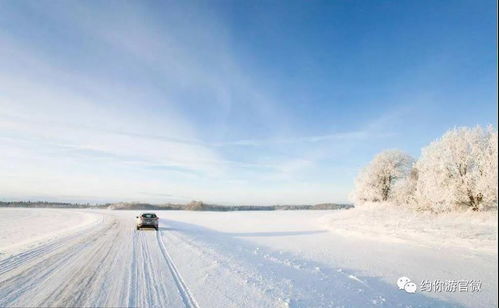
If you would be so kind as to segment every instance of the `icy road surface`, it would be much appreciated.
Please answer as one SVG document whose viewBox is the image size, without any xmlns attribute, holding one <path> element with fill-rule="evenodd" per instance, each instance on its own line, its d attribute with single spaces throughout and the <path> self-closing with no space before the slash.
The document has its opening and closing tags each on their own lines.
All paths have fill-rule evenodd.
<svg viewBox="0 0 499 308">
<path fill-rule="evenodd" d="M 201 212 L 157 211 L 160 218 L 160 231 L 148 230 L 136 231 L 134 225 L 136 211 L 58 210 L 0 209 L 0 307 L 53 306 L 118 307 L 339 307 L 445 307 L 449 306 L 490 307 L 497 305 L 497 254 L 456 248 L 442 250 L 404 243 L 379 242 L 373 239 L 353 238 L 329 231 L 320 224 L 321 217 L 333 213 L 319 211 L 252 212 Z M 395 282 L 399 276 L 407 276 L 418 284 L 423 279 L 480 279 L 482 283 L 480 293 L 430 293 L 417 291 L 414 295 L 398 289 Z M 71 225 L 64 221 L 65 216 L 70 217 Z"/>
</svg>

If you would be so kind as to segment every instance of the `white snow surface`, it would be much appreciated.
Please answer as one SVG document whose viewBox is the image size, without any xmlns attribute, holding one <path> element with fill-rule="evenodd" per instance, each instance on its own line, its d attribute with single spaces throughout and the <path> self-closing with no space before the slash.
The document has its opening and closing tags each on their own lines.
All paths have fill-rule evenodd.
<svg viewBox="0 0 499 308">
<path fill-rule="evenodd" d="M 468 248 L 472 251 L 476 250 L 486 253 L 497 254 L 497 237 L 498 219 L 496 210 L 484 212 L 466 211 L 435 214 L 427 211 L 418 212 L 412 209 L 388 204 L 374 204 L 369 204 L 346 211 L 337 212 L 323 217 L 323 223 L 330 231 L 365 238 L 370 238 L 380 241 L 389 241 L 402 242 L 431 247 L 438 249 L 447 247 Z"/>
<path fill-rule="evenodd" d="M 445 246 L 427 244 L 433 233 L 407 238 L 385 234 L 393 222 L 377 223 L 370 221 L 373 228 L 356 226 L 347 227 L 348 223 L 365 223 L 369 214 L 358 210 L 320 211 L 203 212 L 173 211 L 155 211 L 160 217 L 160 230 L 135 230 L 134 221 L 138 211 L 15 209 L 1 209 L 0 232 L 0 252 L 17 241 L 27 244 L 0 255 L 0 307 L 36 306 L 135 307 L 434 307 L 497 307 L 497 249 L 480 249 L 461 240 L 448 241 Z M 481 291 L 473 293 L 428 293 L 417 291 L 414 295 L 398 289 L 396 280 L 404 275 L 418 284 L 423 279 L 454 279 L 481 280 Z M 39 234 L 35 245 L 10 230 L 16 226 L 10 219 L 24 221 L 23 234 Z M 61 228 L 57 231 L 46 226 L 58 224 L 67 214 L 81 223 Z M 435 234 L 454 228 L 450 217 L 448 223 L 441 221 Z M 494 230 L 487 227 L 480 229 L 484 233 L 497 232 L 497 223 Z M 490 236 L 477 231 L 476 236 L 490 240 Z M 460 227 L 466 224 L 457 220 Z"/>
<path fill-rule="evenodd" d="M 18 253 L 22 250 L 33 248 L 48 241 L 56 239 L 73 232 L 90 226 L 99 223 L 102 219 L 102 215 L 95 214 L 83 211 L 59 209 L 44 209 L 40 208 L 36 209 L 20 208 L 0 208 L 0 256 L 3 255 Z"/>
</svg>

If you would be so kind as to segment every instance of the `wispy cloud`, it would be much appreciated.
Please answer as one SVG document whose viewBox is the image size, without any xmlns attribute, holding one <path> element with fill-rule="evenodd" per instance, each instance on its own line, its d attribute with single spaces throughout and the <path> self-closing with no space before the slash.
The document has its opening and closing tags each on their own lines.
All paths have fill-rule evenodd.
<svg viewBox="0 0 499 308">
<path fill-rule="evenodd" d="M 200 9 L 193 4 L 171 3 L 160 19 L 149 6 L 138 2 L 121 3 L 121 10 L 115 10 L 106 3 L 73 2 L 64 4 L 25 2 L 13 8 L 0 32 L 0 150 L 3 154 L 0 164 L 2 194 L 15 197 L 28 196 L 126 200 L 166 200 L 195 198 L 216 201 L 234 201 L 262 203 L 289 200 L 293 202 L 324 201 L 332 189 L 326 182 L 332 168 L 323 164 L 324 160 L 332 160 L 365 141 L 392 136 L 379 124 L 372 122 L 356 127 L 337 127 L 327 126 L 306 130 L 293 121 L 291 107 L 258 79 L 257 69 L 241 63 L 232 43 L 230 30 L 214 13 Z M 37 18 L 44 21 L 45 27 L 38 27 Z M 188 11 L 193 18 L 180 18 Z"/>
<path fill-rule="evenodd" d="M 254 147 L 263 146 L 273 145 L 292 144 L 303 144 L 324 142 L 333 141 L 342 141 L 349 140 L 347 141 L 361 140 L 374 137 L 385 137 L 390 135 L 393 133 L 370 133 L 366 131 L 356 131 L 352 132 L 335 133 L 325 135 L 309 136 L 300 137 L 277 139 L 247 139 L 232 141 L 221 142 L 211 144 L 214 146 L 256 146 Z"/>
</svg>

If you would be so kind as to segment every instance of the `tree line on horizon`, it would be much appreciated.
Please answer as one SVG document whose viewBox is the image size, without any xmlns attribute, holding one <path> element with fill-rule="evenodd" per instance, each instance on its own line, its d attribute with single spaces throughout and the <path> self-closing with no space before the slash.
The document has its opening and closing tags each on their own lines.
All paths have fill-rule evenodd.
<svg viewBox="0 0 499 308">
<path fill-rule="evenodd" d="M 176 204 L 172 203 L 160 204 L 155 204 L 136 202 L 125 202 L 100 204 L 78 203 L 57 202 L 39 201 L 18 201 L 4 202 L 0 201 L 0 207 L 54 208 L 89 208 L 98 209 L 121 210 L 177 210 L 200 211 L 258 211 L 289 210 L 327 210 L 346 209 L 354 206 L 349 204 L 324 203 L 312 205 L 271 205 L 267 206 L 247 205 L 224 205 L 208 204 L 201 201 L 192 201 L 186 204 Z"/>
</svg>

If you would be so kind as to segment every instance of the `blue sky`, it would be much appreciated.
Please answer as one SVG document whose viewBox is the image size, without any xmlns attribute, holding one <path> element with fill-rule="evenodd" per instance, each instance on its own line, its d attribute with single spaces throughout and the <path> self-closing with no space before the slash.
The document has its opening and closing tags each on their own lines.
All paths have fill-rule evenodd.
<svg viewBox="0 0 499 308">
<path fill-rule="evenodd" d="M 404 150 L 417 157 L 421 148 L 454 126 L 497 125 L 496 1 L 164 1 L 0 1 L 0 198 L 82 201 L 114 201 L 185 202 L 193 199 L 225 204 L 294 204 L 347 201 L 356 173 L 380 150 L 393 148 Z"/>
</svg>

